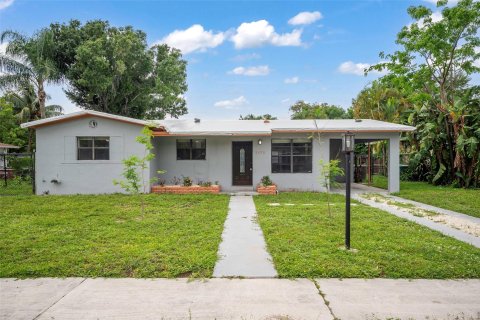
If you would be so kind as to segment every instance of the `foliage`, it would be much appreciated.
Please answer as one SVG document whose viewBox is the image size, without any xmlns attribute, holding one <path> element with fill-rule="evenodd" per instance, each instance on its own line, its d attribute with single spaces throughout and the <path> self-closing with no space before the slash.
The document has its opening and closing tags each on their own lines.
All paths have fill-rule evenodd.
<svg viewBox="0 0 480 320">
<path fill-rule="evenodd" d="M 191 178 L 187 176 L 186 177 L 184 176 L 182 180 L 183 180 L 182 183 L 184 187 L 187 187 L 192 186 L 193 182 Z"/>
<path fill-rule="evenodd" d="M 328 217 L 327 210 L 326 195 L 321 193 L 281 193 L 274 198 L 269 196 L 254 197 L 259 223 L 264 233 L 268 249 L 271 254 L 277 271 L 282 278 L 314 278 L 319 277 L 342 278 L 445 278 L 478 278 L 480 274 L 480 249 L 446 236 L 412 222 L 402 219 L 380 210 L 355 202 L 352 207 L 351 236 L 352 247 L 358 250 L 354 253 L 339 249 L 344 241 L 345 213 L 345 198 L 341 195 L 332 194 L 332 217 Z M 273 208 L 270 202 L 281 203 Z"/>
<path fill-rule="evenodd" d="M 12 103 L 7 101 L 4 97 L 0 97 L 0 142 L 15 145 L 20 147 L 24 147 L 27 143 L 27 136 L 28 134 L 27 129 L 20 128 L 18 118 L 15 116 Z"/>
<path fill-rule="evenodd" d="M 155 158 L 155 154 L 152 153 L 153 145 L 151 141 L 153 136 L 153 132 L 148 125 L 143 128 L 140 136 L 136 137 L 136 141 L 145 146 L 143 158 L 136 155 L 134 155 L 122 160 L 124 167 L 122 175 L 125 180 L 118 180 L 116 179 L 113 181 L 114 185 L 118 185 L 128 193 L 133 194 L 147 193 L 147 187 L 158 179 L 155 177 L 150 179 L 150 181 L 145 181 L 144 173 L 149 167 L 149 163 Z M 141 199 L 142 214 L 144 211 L 144 205 L 143 198 Z M 157 173 L 165 173 L 162 170 Z"/>
<path fill-rule="evenodd" d="M 7 184 L 0 180 L 0 195 L 16 196 L 27 195 L 32 195 L 33 191 L 32 180 L 28 177 L 15 177 L 12 179 L 8 179 Z"/>
<path fill-rule="evenodd" d="M 0 90 L 23 90 L 24 88 L 35 89 L 37 108 L 33 109 L 35 119 L 42 119 L 46 117 L 46 111 L 45 104 L 47 99 L 47 95 L 45 91 L 45 85 L 50 84 L 57 84 L 61 82 L 62 76 L 52 59 L 52 51 L 54 47 L 54 41 L 52 32 L 47 29 L 43 29 L 30 37 L 26 37 L 17 32 L 9 30 L 2 32 L 0 36 L 0 43 L 7 42 L 5 54 L 0 54 Z"/>
<path fill-rule="evenodd" d="M 141 278 L 176 277 L 211 277 L 217 259 L 217 252 L 228 208 L 228 197 L 223 195 L 161 195 L 157 194 L 141 195 L 145 203 L 145 215 L 143 219 L 138 219 L 140 210 L 135 199 L 127 195 L 108 195 L 40 196 L 11 196 L 2 198 L 0 214 L 0 246 L 2 254 L 0 261 L 0 277 L 28 278 L 43 277 L 133 277 Z"/>
<path fill-rule="evenodd" d="M 344 170 L 340 166 L 340 160 L 330 160 L 327 164 L 321 159 L 319 163 L 320 167 L 320 180 L 326 190 L 327 198 L 327 205 L 329 216 L 331 216 L 330 201 L 330 189 L 333 187 L 338 187 L 339 183 L 336 180 L 337 177 L 345 175 Z"/>
<path fill-rule="evenodd" d="M 208 181 L 204 181 L 200 180 L 199 182 L 198 180 L 198 185 L 202 187 L 208 187 L 212 186 L 212 182 L 207 180 Z"/>
<path fill-rule="evenodd" d="M 240 115 L 239 121 L 240 120 L 277 120 L 277 117 L 271 116 L 273 115 L 268 114 L 260 115 L 248 114 L 244 116 Z"/>
<path fill-rule="evenodd" d="M 408 136 L 413 147 L 413 160 L 418 164 L 416 172 L 412 172 L 413 177 L 420 179 L 424 177 L 435 184 L 454 184 L 464 187 L 480 185 L 480 125 L 479 104 L 480 88 L 469 85 L 469 76 L 480 71 L 477 63 L 480 58 L 480 38 L 478 34 L 480 23 L 480 3 L 469 0 L 460 0 L 456 6 L 446 7 L 446 1 L 439 1 L 438 6 L 442 8 L 442 20 L 432 20 L 432 11 L 422 5 L 408 8 L 408 12 L 415 22 L 403 28 L 397 35 L 397 43 L 402 48 L 391 54 L 379 54 L 384 62 L 371 67 L 370 71 L 386 69 L 390 72 L 379 80 L 385 88 L 394 88 L 396 105 L 409 107 L 397 121 L 417 126 L 417 132 Z"/>
<path fill-rule="evenodd" d="M 73 20 L 66 24 L 52 23 L 50 29 L 56 44 L 53 54 L 56 68 L 61 71 L 69 83 L 69 87 L 66 91 L 67 96 L 75 103 L 83 108 L 137 118 L 158 119 L 166 116 L 177 117 L 187 112 L 185 100 L 182 95 L 187 90 L 186 77 L 186 61 L 182 59 L 181 53 L 176 49 L 170 48 L 166 45 L 155 45 L 149 49 L 146 39 L 146 34 L 129 26 L 117 28 L 112 26 L 106 21 L 98 20 L 90 21 L 83 25 L 78 20 Z"/>
<path fill-rule="evenodd" d="M 290 107 L 291 119 L 352 119 L 352 109 L 346 110 L 339 106 L 331 105 L 324 103 L 308 103 L 304 101 L 298 101 Z"/>
<path fill-rule="evenodd" d="M 174 185 L 179 185 L 181 181 L 181 179 L 175 176 L 171 179 L 171 183 Z"/>
<path fill-rule="evenodd" d="M 264 186 L 264 187 L 273 185 L 273 182 L 269 176 L 267 175 L 268 176 L 263 176 L 261 179 L 261 185 Z"/>
</svg>

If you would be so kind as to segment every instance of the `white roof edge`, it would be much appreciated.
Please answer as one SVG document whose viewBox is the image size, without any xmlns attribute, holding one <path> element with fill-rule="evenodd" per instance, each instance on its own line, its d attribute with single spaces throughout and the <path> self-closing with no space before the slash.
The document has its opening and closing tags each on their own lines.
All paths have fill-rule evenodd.
<svg viewBox="0 0 480 320">
<path fill-rule="evenodd" d="M 109 119 L 128 122 L 137 124 L 142 125 L 149 123 L 148 121 L 122 116 L 96 111 L 90 110 L 83 110 L 75 112 L 50 118 L 37 120 L 21 124 L 21 128 L 27 128 L 32 127 L 49 124 L 50 123 L 54 123 L 63 120 L 67 120 L 71 118 L 75 118 L 83 115 L 87 115 L 96 116 Z"/>
</svg>

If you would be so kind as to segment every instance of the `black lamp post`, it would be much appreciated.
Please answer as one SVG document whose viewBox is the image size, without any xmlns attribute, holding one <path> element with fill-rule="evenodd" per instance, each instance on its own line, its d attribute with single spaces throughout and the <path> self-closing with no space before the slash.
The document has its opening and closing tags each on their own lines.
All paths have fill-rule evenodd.
<svg viewBox="0 0 480 320">
<path fill-rule="evenodd" d="M 354 151 L 354 134 L 349 132 L 342 135 L 342 150 L 345 154 L 346 164 L 346 210 L 345 233 L 345 246 L 347 250 L 350 250 L 350 209 L 351 187 L 351 155 Z"/>
</svg>

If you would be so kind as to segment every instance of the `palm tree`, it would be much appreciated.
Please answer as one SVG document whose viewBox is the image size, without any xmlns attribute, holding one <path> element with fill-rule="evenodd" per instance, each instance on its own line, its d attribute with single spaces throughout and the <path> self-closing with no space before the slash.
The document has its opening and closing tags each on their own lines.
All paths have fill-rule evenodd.
<svg viewBox="0 0 480 320">
<path fill-rule="evenodd" d="M 63 78 L 55 66 L 51 58 L 51 53 L 54 45 L 52 33 L 48 29 L 44 29 L 28 38 L 17 32 L 9 30 L 3 32 L 0 36 L 0 43 L 8 41 L 8 43 L 5 54 L 0 54 L 0 72 L 4 72 L 0 77 L 0 90 L 20 90 L 27 83 L 33 85 L 38 103 L 38 109 L 34 110 L 36 114 L 35 118 L 43 119 L 48 115 L 45 107 L 47 96 L 45 89 L 45 84 L 60 83 Z"/>
<path fill-rule="evenodd" d="M 37 120 L 40 118 L 38 116 L 40 107 L 40 103 L 35 91 L 35 88 L 30 83 L 25 83 L 18 91 L 9 91 L 5 96 L 8 101 L 13 104 L 13 109 L 17 116 L 20 123 Z M 45 107 L 45 114 L 46 118 L 61 115 L 63 114 L 63 108 L 59 105 L 49 105 Z M 33 134 L 32 129 L 29 129 L 27 151 L 30 153 L 33 142 Z M 50 96 L 46 95 L 46 100 L 48 100 Z"/>
</svg>

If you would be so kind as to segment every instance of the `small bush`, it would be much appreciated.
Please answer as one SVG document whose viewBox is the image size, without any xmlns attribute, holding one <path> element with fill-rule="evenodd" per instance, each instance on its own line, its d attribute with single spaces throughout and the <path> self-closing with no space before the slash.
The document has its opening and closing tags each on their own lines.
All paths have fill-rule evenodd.
<svg viewBox="0 0 480 320">
<path fill-rule="evenodd" d="M 187 187 L 192 186 L 193 183 L 191 178 L 187 176 L 188 177 L 183 177 L 183 186 Z"/>
<path fill-rule="evenodd" d="M 261 179 L 261 185 L 267 187 L 265 186 L 269 186 L 273 185 L 273 183 L 269 176 L 263 176 Z"/>
<path fill-rule="evenodd" d="M 175 176 L 171 179 L 171 183 L 174 185 L 179 185 L 181 181 L 181 179 Z"/>
<path fill-rule="evenodd" d="M 210 187 L 212 184 L 212 182 L 208 181 L 203 181 L 199 180 L 198 183 L 199 186 L 206 187 Z"/>
</svg>

